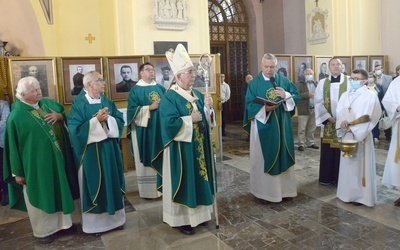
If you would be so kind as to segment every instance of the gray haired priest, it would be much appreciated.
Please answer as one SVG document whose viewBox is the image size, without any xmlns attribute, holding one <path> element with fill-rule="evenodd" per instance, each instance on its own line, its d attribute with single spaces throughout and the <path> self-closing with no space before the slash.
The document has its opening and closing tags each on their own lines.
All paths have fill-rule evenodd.
<svg viewBox="0 0 400 250">
<path fill-rule="evenodd" d="M 214 190 L 213 185 L 212 161 L 215 157 L 211 154 L 210 141 L 210 127 L 215 125 L 211 96 L 205 96 L 197 90 L 192 88 L 196 76 L 196 72 L 189 56 L 182 44 L 177 45 L 175 52 L 169 51 L 165 53 L 176 80 L 159 103 L 159 119 L 156 131 L 161 134 L 154 137 L 161 141 L 154 145 L 160 147 L 152 161 L 152 165 L 163 180 L 158 182 L 159 190 L 163 192 L 163 221 L 173 227 L 178 227 L 181 232 L 192 236 L 195 232 L 194 227 L 207 225 L 207 221 L 211 220 Z"/>
</svg>

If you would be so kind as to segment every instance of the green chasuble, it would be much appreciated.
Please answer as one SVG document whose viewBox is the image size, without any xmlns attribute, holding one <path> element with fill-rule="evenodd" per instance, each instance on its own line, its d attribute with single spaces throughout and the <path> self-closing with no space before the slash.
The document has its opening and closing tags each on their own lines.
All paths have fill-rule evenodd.
<svg viewBox="0 0 400 250">
<path fill-rule="evenodd" d="M 190 142 L 176 141 L 174 139 L 180 131 L 183 125 L 183 121 L 180 117 L 190 116 L 193 110 L 193 105 L 174 90 L 171 89 L 178 86 L 173 84 L 161 100 L 159 107 L 159 113 L 156 131 L 161 131 L 161 137 L 157 136 L 154 145 L 157 149 L 152 152 L 158 152 L 151 163 L 161 177 L 162 175 L 162 167 L 163 149 L 169 147 L 170 157 L 169 165 L 171 174 L 172 201 L 193 208 L 202 205 L 213 205 L 213 186 L 212 163 L 213 157 L 210 150 L 210 133 L 204 110 L 204 100 L 203 96 L 198 90 L 192 89 L 191 94 L 199 99 L 195 102 L 200 113 L 201 112 L 203 120 L 201 122 L 193 124 L 193 134 Z M 161 184 L 159 178 L 158 183 L 159 190 L 161 190 Z"/>
<path fill-rule="evenodd" d="M 128 124 L 127 129 L 127 138 L 131 139 L 130 132 L 131 134 L 131 124 L 135 123 L 135 119 L 141 110 L 143 106 L 147 106 L 151 105 L 155 101 L 160 101 L 164 94 L 166 90 L 162 85 L 158 84 L 152 85 L 148 85 L 144 86 L 136 84 L 131 90 L 128 98 L 127 121 Z M 158 109 L 150 111 L 150 117 L 148 122 L 147 127 L 143 127 L 136 125 L 136 136 L 137 136 L 140 159 L 135 159 L 140 161 L 145 166 L 151 166 L 152 149 L 153 139 L 154 137 L 155 121 L 158 111 Z M 131 146 L 131 152 L 133 152 L 133 148 Z"/>
<path fill-rule="evenodd" d="M 257 120 L 257 128 L 264 159 L 264 172 L 274 175 L 278 175 L 288 170 L 295 162 L 294 145 L 294 141 L 292 123 L 290 111 L 285 111 L 282 103 L 280 106 L 271 113 L 265 125 Z M 255 117 L 260 110 L 264 109 L 264 105 L 253 102 L 255 98 L 258 97 L 275 101 L 279 101 L 281 97 L 277 97 L 274 91 L 274 88 L 271 82 L 264 79 L 261 71 L 260 74 L 249 83 L 245 101 L 245 109 L 244 113 L 243 126 L 247 133 L 250 134 L 251 121 L 255 119 Z M 275 73 L 275 77 L 277 86 L 281 87 L 291 94 L 296 105 L 300 99 L 297 88 L 292 82 L 285 77 Z"/>
<path fill-rule="evenodd" d="M 17 176 L 25 177 L 26 183 L 26 188 L 30 203 L 35 207 L 49 214 L 62 211 L 65 215 L 74 212 L 74 206 L 73 199 L 79 197 L 79 191 L 77 177 L 77 170 L 75 166 L 72 154 L 72 149 L 69 140 L 67 131 L 63 122 L 58 122 L 53 125 L 48 123 L 44 120 L 44 116 L 49 113 L 51 109 L 65 117 L 63 106 L 51 100 L 43 99 L 39 103 L 39 109 L 36 109 L 18 100 L 12 106 L 12 111 L 8 117 L 6 125 L 3 163 L 4 167 L 4 178 L 9 184 L 10 206 L 12 208 L 26 211 L 26 207 L 21 185 L 16 184 L 13 174 Z"/>
<path fill-rule="evenodd" d="M 82 169 L 82 195 L 81 200 L 84 213 L 107 213 L 111 215 L 124 207 L 123 200 L 123 196 L 125 193 L 125 182 L 123 172 L 123 165 L 119 142 L 124 124 L 123 116 L 114 103 L 109 99 L 101 95 L 101 103 L 95 104 L 90 104 L 85 97 L 75 98 L 68 117 L 68 126 L 71 141 L 78 164 Z M 90 119 L 96 116 L 97 112 L 104 107 L 108 107 L 109 115 L 114 117 L 118 125 L 119 133 L 119 138 L 108 138 L 101 141 L 88 144 L 89 134 L 91 132 Z"/>
</svg>

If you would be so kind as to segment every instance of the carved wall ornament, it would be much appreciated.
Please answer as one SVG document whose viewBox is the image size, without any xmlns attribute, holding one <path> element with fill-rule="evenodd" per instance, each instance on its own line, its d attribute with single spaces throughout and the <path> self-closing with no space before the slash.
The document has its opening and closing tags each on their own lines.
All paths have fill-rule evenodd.
<svg viewBox="0 0 400 250">
<path fill-rule="evenodd" d="M 153 14 L 152 18 L 155 26 L 159 29 L 172 30 L 184 30 L 190 21 L 190 19 L 187 14 L 187 4 L 186 0 L 153 0 Z"/>
<path fill-rule="evenodd" d="M 325 10 L 325 11 L 318 7 L 315 7 L 307 17 L 308 17 L 309 32 L 309 36 L 308 41 L 312 44 L 316 44 L 325 43 L 330 35 L 327 31 L 328 25 L 327 17 L 328 19 L 328 10 Z"/>
</svg>

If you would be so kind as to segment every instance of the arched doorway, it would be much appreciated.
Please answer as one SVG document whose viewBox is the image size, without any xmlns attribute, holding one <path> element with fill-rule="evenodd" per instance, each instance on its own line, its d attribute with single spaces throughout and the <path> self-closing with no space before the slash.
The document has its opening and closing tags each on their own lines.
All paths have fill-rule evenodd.
<svg viewBox="0 0 400 250">
<path fill-rule="evenodd" d="M 231 95 L 228 111 L 227 122 L 232 121 L 241 120 L 243 113 L 243 104 L 241 98 L 241 89 L 246 75 L 249 71 L 249 29 L 247 12 L 242 0 L 208 0 L 209 10 L 210 44 L 210 53 L 215 54 L 220 53 L 221 63 L 221 72 L 226 75 L 225 81 L 230 85 Z"/>
</svg>

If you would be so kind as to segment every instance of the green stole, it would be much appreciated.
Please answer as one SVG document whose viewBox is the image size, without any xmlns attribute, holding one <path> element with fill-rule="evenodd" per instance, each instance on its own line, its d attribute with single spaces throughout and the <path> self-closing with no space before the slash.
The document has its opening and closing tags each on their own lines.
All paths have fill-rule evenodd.
<svg viewBox="0 0 400 250">
<path fill-rule="evenodd" d="M 323 134 L 323 138 L 322 142 L 325 143 L 329 143 L 331 148 L 339 148 L 339 144 L 338 139 L 336 132 L 335 124 L 332 123 L 328 121 L 325 125 L 324 128 Z M 325 80 L 323 90 L 324 101 L 324 105 L 326 109 L 333 118 L 331 107 L 331 102 L 330 97 L 331 87 L 330 89 L 331 82 L 328 76 Z M 339 93 L 339 99 L 342 94 L 347 91 L 347 77 L 344 77 L 344 80 L 342 84 L 340 84 Z"/>
</svg>

